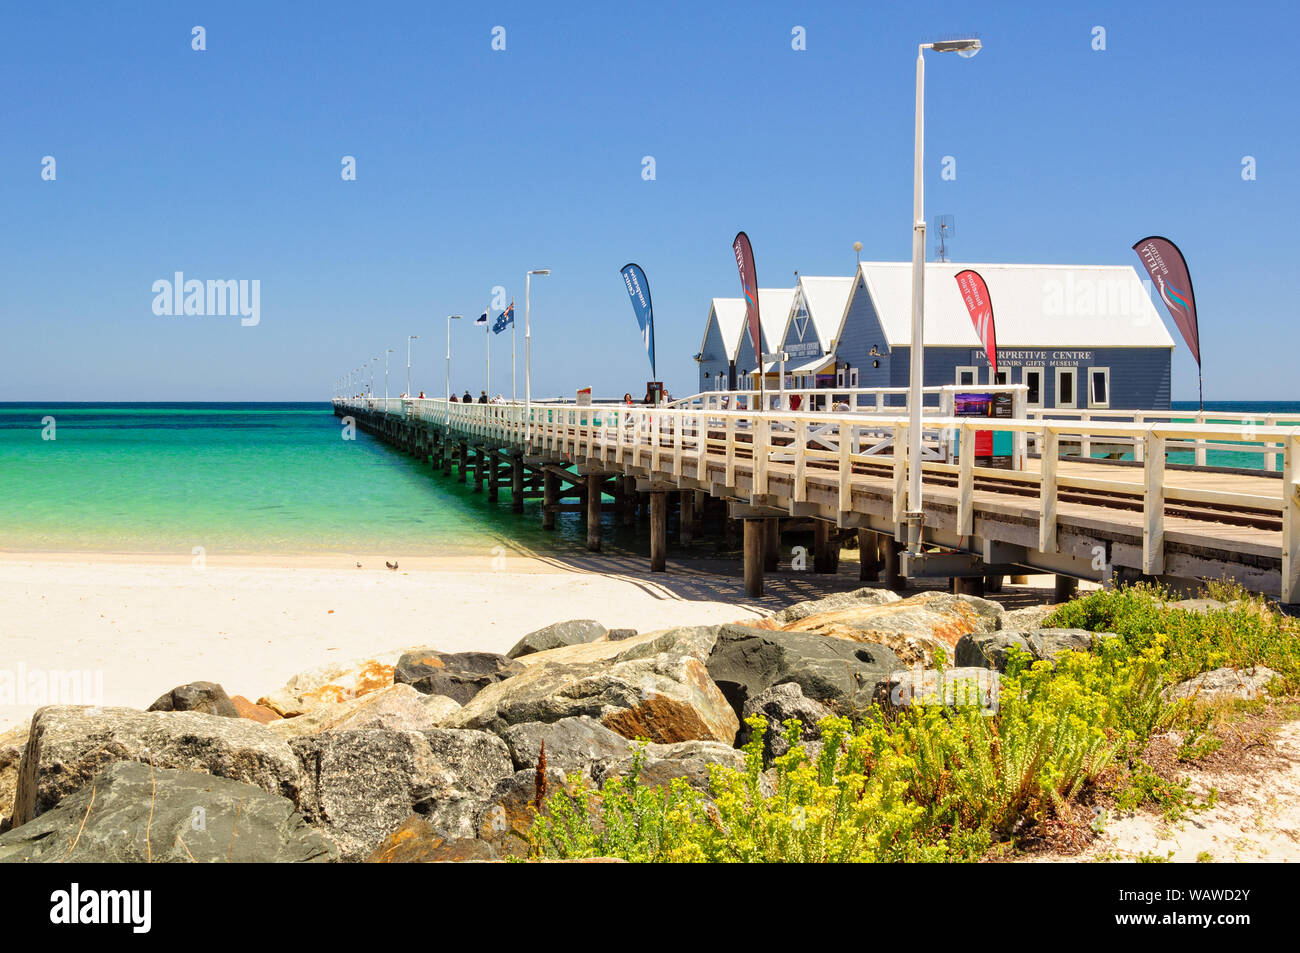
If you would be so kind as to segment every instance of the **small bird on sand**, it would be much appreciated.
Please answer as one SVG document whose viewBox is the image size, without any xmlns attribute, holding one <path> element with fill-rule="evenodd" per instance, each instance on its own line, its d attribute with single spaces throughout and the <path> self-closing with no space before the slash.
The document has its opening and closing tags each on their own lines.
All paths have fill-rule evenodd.
<svg viewBox="0 0 1300 953">
<path fill-rule="evenodd" d="M 398 569 L 398 565 L 396 562 L 392 563 L 388 563 L 386 560 L 385 564 L 388 569 L 396 571 Z"/>
<path fill-rule="evenodd" d="M 357 569 L 358 568 L 362 568 L 362 563 L 358 562 L 356 564 Z"/>
</svg>

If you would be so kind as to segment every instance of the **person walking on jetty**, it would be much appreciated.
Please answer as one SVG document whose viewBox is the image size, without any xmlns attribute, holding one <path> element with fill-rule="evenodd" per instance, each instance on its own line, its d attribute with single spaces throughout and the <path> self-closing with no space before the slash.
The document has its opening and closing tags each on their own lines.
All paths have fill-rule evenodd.
<svg viewBox="0 0 1300 953">
<path fill-rule="evenodd" d="M 473 399 L 471 393 L 467 388 L 462 398 L 462 402 L 468 404 L 473 403 Z"/>
<path fill-rule="evenodd" d="M 456 394 L 452 393 L 450 397 L 450 402 L 459 402 Z"/>
<path fill-rule="evenodd" d="M 482 404 L 489 404 L 489 398 L 486 390 L 482 390 L 477 402 L 477 403 Z"/>
</svg>

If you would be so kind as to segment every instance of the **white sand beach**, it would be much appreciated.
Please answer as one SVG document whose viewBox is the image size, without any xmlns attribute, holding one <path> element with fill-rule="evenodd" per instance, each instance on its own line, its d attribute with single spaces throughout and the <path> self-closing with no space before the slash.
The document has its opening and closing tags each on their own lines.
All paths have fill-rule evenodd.
<svg viewBox="0 0 1300 953">
<path fill-rule="evenodd" d="M 102 704 L 144 708 L 171 687 L 195 680 L 217 681 L 230 693 L 255 699 L 280 687 L 291 674 L 331 662 L 391 655 L 406 647 L 428 644 L 447 651 L 505 651 L 527 632 L 562 619 L 595 618 L 610 627 L 655 628 L 753 618 L 800 597 L 803 585 L 773 586 L 774 594 L 756 604 L 744 598 L 739 579 L 674 566 L 665 574 L 629 572 L 637 563 L 628 559 L 598 558 L 564 561 L 511 555 L 495 566 L 490 560 L 400 559 L 398 571 L 386 570 L 383 558 L 342 556 L 264 556 L 211 559 L 199 570 L 187 558 L 114 555 L 0 554 L 0 692 L 6 679 L 11 697 L 0 696 L 0 729 L 25 719 L 46 700 L 31 689 L 31 679 L 76 671 L 88 690 L 102 680 Z M 851 588 L 853 579 L 800 576 L 807 588 Z"/>
</svg>

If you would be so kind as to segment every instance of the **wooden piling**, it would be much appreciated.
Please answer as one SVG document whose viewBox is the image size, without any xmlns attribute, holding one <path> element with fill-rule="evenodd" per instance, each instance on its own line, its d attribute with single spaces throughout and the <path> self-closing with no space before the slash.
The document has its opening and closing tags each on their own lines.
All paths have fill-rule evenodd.
<svg viewBox="0 0 1300 953">
<path fill-rule="evenodd" d="M 764 554 L 767 531 L 763 524 L 765 521 L 757 519 L 744 519 L 743 525 L 744 579 L 746 595 L 753 598 L 764 596 Z"/>
<path fill-rule="evenodd" d="M 821 574 L 833 574 L 838 571 L 839 549 L 839 541 L 833 525 L 824 520 L 815 520 L 814 572 Z"/>
<path fill-rule="evenodd" d="M 494 451 L 486 451 L 486 456 L 488 467 L 488 497 L 490 501 L 496 502 L 499 498 L 499 489 L 501 481 L 500 472 L 500 456 Z"/>
<path fill-rule="evenodd" d="M 599 552 L 601 548 L 601 529 L 600 525 L 601 509 L 601 487 L 602 479 L 600 474 L 588 473 L 586 477 L 586 493 L 587 545 L 588 551 Z"/>
<path fill-rule="evenodd" d="M 651 554 L 650 567 L 652 572 L 664 572 L 666 567 L 667 527 L 667 508 L 666 491 L 654 491 L 649 493 L 650 523 L 651 534 L 650 547 Z"/>
<path fill-rule="evenodd" d="M 781 551 L 781 531 L 779 518 L 770 518 L 763 521 L 765 534 L 764 549 L 764 569 L 770 572 L 778 571 Z"/>
<path fill-rule="evenodd" d="M 542 528 L 548 530 L 554 530 L 556 526 L 556 512 L 555 507 L 558 503 L 558 490 L 559 478 L 549 469 L 543 471 L 543 503 Z"/>
<path fill-rule="evenodd" d="M 680 541 L 683 546 L 687 545 L 694 537 L 696 516 L 695 511 L 695 490 L 683 490 L 679 492 L 680 502 L 679 507 L 680 517 L 679 521 Z"/>
<path fill-rule="evenodd" d="M 1054 595 L 1053 598 L 1054 603 L 1061 603 L 1069 601 L 1077 593 L 1078 585 L 1078 580 L 1069 576 L 1058 574 L 1055 577 Z"/>
<path fill-rule="evenodd" d="M 876 581 L 881 568 L 879 535 L 869 530 L 859 529 L 857 533 L 860 567 L 859 574 L 859 580 L 865 582 Z"/>
<path fill-rule="evenodd" d="M 469 462 L 469 455 L 468 444 L 466 440 L 460 440 L 458 444 L 458 482 L 463 483 L 467 483 L 467 474 Z"/>
<path fill-rule="evenodd" d="M 900 568 L 900 555 L 904 546 L 891 536 L 883 535 L 880 538 L 884 571 L 883 581 L 886 588 L 893 590 L 899 590 L 905 588 L 905 581 L 901 575 Z"/>
<path fill-rule="evenodd" d="M 522 513 L 524 508 L 524 468 L 521 456 L 516 455 L 511 457 L 511 512 Z"/>
</svg>

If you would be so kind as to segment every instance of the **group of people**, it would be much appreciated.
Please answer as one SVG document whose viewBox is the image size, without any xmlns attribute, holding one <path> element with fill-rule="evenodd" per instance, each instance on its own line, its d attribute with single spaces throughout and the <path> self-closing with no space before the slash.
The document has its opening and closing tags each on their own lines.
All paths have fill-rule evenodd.
<svg viewBox="0 0 1300 953">
<path fill-rule="evenodd" d="M 450 397 L 450 402 L 489 404 L 501 404 L 505 402 L 503 397 L 500 393 L 494 398 L 489 398 L 486 390 L 481 390 L 479 397 L 475 401 L 468 388 L 459 399 L 454 392 Z"/>
</svg>

